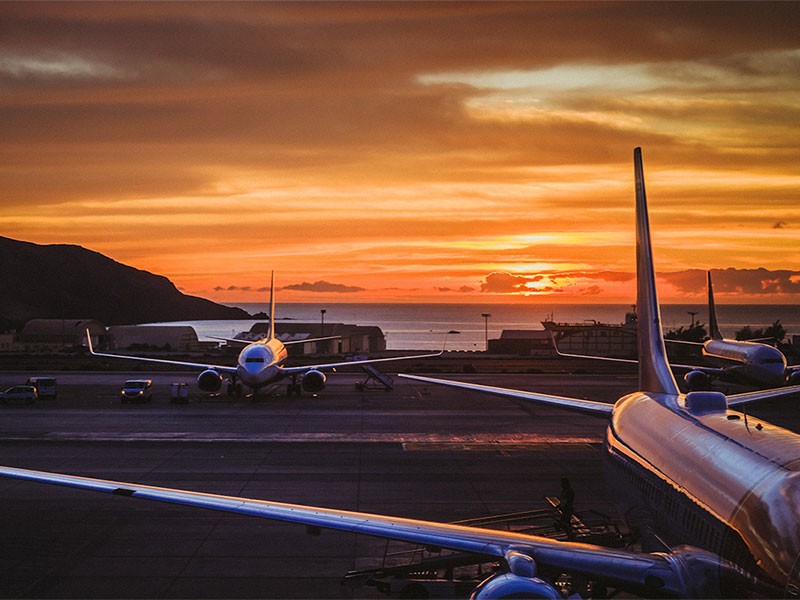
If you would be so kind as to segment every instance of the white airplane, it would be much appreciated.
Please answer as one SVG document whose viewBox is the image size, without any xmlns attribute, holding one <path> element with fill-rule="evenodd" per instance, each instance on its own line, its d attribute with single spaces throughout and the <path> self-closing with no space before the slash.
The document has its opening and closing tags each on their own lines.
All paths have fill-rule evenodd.
<svg viewBox="0 0 800 600">
<path fill-rule="evenodd" d="M 758 388 L 775 388 L 787 385 L 796 386 L 800 383 L 800 370 L 788 368 L 785 356 L 775 347 L 753 341 L 741 341 L 723 338 L 719 330 L 710 272 L 707 271 L 710 338 L 703 343 L 679 340 L 665 340 L 666 342 L 686 345 L 701 346 L 704 359 L 715 366 L 689 365 L 670 363 L 671 369 L 685 373 L 683 378 L 689 391 L 701 391 L 709 389 L 712 379 L 717 379 L 751 385 Z M 560 352 L 553 337 L 553 345 L 559 356 L 626 363 L 637 363 L 637 360 L 568 353 Z"/>
<path fill-rule="evenodd" d="M 97 352 L 94 350 L 88 328 L 86 332 L 89 351 L 94 356 L 126 359 L 194 368 L 202 371 L 198 377 L 197 382 L 201 390 L 208 392 L 216 392 L 221 389 L 224 377 L 228 377 L 238 390 L 242 384 L 256 392 L 260 389 L 277 383 L 285 379 L 291 380 L 287 387 L 287 395 L 300 394 L 302 390 L 313 393 L 321 392 L 325 388 L 326 377 L 322 370 L 333 369 L 340 367 L 433 357 L 440 356 L 443 352 L 375 359 L 344 361 L 313 365 L 287 367 L 283 365 L 288 355 L 286 345 L 329 339 L 337 336 L 283 342 L 275 336 L 275 318 L 274 272 L 271 278 L 270 305 L 270 323 L 267 337 L 254 342 L 245 342 L 241 340 L 225 340 L 247 344 L 239 354 L 236 366 L 227 366 Z"/>
<path fill-rule="evenodd" d="M 696 367 L 683 376 L 690 389 L 707 389 L 711 378 L 717 378 L 745 383 L 768 388 L 800 384 L 800 371 L 793 369 L 787 369 L 787 361 L 782 352 L 775 347 L 754 341 L 742 341 L 723 338 L 719 329 L 710 270 L 707 277 L 709 316 L 709 339 L 702 343 L 673 340 L 668 342 L 702 346 L 702 355 L 709 363 L 718 365 L 718 368 Z"/>
<path fill-rule="evenodd" d="M 552 581 L 537 576 L 537 566 L 545 573 L 572 573 L 603 585 L 647 597 L 691 598 L 798 595 L 800 591 L 800 435 L 762 422 L 758 429 L 732 408 L 776 395 L 782 391 L 761 391 L 727 397 L 719 392 L 680 393 L 667 363 L 655 286 L 641 157 L 638 147 L 635 151 L 637 214 L 637 254 L 640 366 L 639 391 L 623 397 L 614 404 L 415 376 L 406 377 L 595 415 L 610 421 L 603 451 L 607 460 L 610 489 L 619 492 L 624 514 L 637 526 L 654 533 L 648 540 L 663 540 L 663 546 L 653 551 L 627 551 L 524 534 L 349 511 L 210 494 L 0 466 L 0 476 L 261 517 L 497 557 L 504 568 L 481 583 L 472 594 L 475 599 L 511 597 L 562 598 Z"/>
</svg>

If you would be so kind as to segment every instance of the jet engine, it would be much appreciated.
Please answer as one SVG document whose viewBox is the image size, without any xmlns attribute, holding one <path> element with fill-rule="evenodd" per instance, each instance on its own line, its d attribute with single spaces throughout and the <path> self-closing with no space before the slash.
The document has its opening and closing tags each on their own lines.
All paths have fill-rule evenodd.
<svg viewBox="0 0 800 600">
<path fill-rule="evenodd" d="M 473 590 L 469 600 L 479 600 L 505 598 L 534 598 L 559 599 L 564 598 L 555 587 L 536 576 L 536 564 L 531 556 L 512 549 L 507 552 L 505 557 L 510 572 L 507 572 L 493 575 L 482 582 Z"/>
<path fill-rule="evenodd" d="M 207 369 L 198 376 L 197 382 L 200 389 L 206 392 L 216 392 L 221 390 L 223 378 L 218 372 L 212 369 Z"/>
<path fill-rule="evenodd" d="M 786 375 L 786 381 L 788 385 L 800 385 L 800 370 L 793 370 Z"/>
<path fill-rule="evenodd" d="M 689 391 L 705 391 L 710 388 L 711 378 L 704 371 L 694 370 L 689 372 L 684 376 L 684 380 L 688 387 Z"/>
<path fill-rule="evenodd" d="M 304 390 L 308 392 L 319 392 L 324 389 L 326 381 L 326 376 L 320 371 L 312 369 L 306 372 L 302 377 L 301 383 Z"/>
</svg>

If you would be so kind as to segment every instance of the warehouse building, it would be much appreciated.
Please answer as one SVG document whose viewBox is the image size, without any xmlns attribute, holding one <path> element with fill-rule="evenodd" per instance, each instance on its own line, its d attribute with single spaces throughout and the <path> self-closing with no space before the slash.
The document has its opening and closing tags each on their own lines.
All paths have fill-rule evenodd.
<svg viewBox="0 0 800 600">
<path fill-rule="evenodd" d="M 108 329 L 109 350 L 156 350 L 170 352 L 199 352 L 219 346 L 217 342 L 201 343 L 194 328 L 190 326 L 165 325 L 147 326 L 131 325 L 127 326 L 113 326 Z"/>
<path fill-rule="evenodd" d="M 94 343 L 101 344 L 106 341 L 106 330 L 104 325 L 99 321 L 92 319 L 34 319 L 27 322 L 18 336 L 16 342 L 11 346 L 13 352 L 38 353 L 48 353 L 70 351 L 86 345 L 86 330 L 88 329 Z"/>
<path fill-rule="evenodd" d="M 386 342 L 384 332 L 378 326 L 366 326 L 338 323 L 325 323 L 323 328 L 322 323 L 277 322 L 276 327 L 276 336 L 284 342 L 323 337 L 336 336 L 336 339 L 325 340 L 300 344 L 294 344 L 287 347 L 291 355 L 308 354 L 372 354 L 386 351 Z M 269 323 L 255 323 L 248 333 L 236 335 L 239 339 L 256 340 L 261 339 L 268 334 Z"/>
</svg>

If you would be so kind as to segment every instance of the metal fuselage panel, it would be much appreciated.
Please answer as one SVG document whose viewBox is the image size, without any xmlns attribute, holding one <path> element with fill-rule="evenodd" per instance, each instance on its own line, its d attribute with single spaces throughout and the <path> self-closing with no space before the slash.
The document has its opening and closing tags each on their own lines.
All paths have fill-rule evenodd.
<svg viewBox="0 0 800 600">
<path fill-rule="evenodd" d="M 769 387 L 778 387 L 785 383 L 786 360 L 783 354 L 777 349 L 767 345 L 749 342 L 726 340 L 708 340 L 703 347 L 703 356 L 711 362 L 719 366 L 740 365 L 744 370 L 747 378 Z"/>
<path fill-rule="evenodd" d="M 683 409 L 682 400 L 655 399 L 643 394 L 633 394 L 618 403 L 608 430 L 605 447 L 610 480 L 615 488 L 627 492 L 619 500 L 624 513 L 634 526 L 649 528 L 670 545 L 689 543 L 721 555 L 747 569 L 767 576 L 780 588 L 799 585 L 794 565 L 800 555 L 800 532 L 797 525 L 800 508 L 800 435 L 762 422 L 760 430 L 733 411 L 696 416 Z"/>
<path fill-rule="evenodd" d="M 240 353 L 237 364 L 237 376 L 242 383 L 254 389 L 258 389 L 274 382 L 282 376 L 280 366 L 285 360 L 287 356 L 287 351 L 284 345 L 280 340 L 274 338 L 264 342 L 260 342 L 248 345 Z"/>
</svg>

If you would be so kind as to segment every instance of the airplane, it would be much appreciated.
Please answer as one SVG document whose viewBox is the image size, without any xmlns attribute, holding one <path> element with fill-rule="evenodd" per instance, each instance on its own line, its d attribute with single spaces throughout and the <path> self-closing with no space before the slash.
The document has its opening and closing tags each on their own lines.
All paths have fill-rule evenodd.
<svg viewBox="0 0 800 600">
<path fill-rule="evenodd" d="M 480 583 L 473 593 L 473 599 L 512 597 L 562 598 L 559 592 L 543 573 L 571 573 L 612 588 L 647 597 L 692 598 L 799 595 L 800 584 L 800 435 L 763 422 L 760 427 L 750 427 L 747 419 L 733 409 L 750 402 L 780 396 L 782 390 L 757 391 L 727 397 L 719 392 L 680 393 L 667 362 L 655 283 L 641 152 L 638 147 L 634 152 L 636 185 L 639 330 L 639 391 L 623 396 L 615 404 L 405 374 L 409 379 L 466 389 L 580 412 L 609 420 L 603 448 L 610 488 L 619 492 L 623 513 L 633 525 L 652 535 L 642 537 L 650 544 L 639 551 L 610 548 L 519 533 L 358 512 L 196 492 L 1 466 L 0 476 L 253 516 L 305 525 L 313 529 L 326 528 L 497 557 L 503 568 Z"/>
<path fill-rule="evenodd" d="M 702 347 L 702 355 L 709 362 L 718 366 L 689 365 L 670 363 L 672 370 L 684 372 L 683 379 L 689 391 L 709 390 L 712 380 L 716 379 L 744 384 L 759 388 L 775 388 L 788 385 L 793 386 L 800 386 L 800 370 L 788 368 L 786 358 L 780 350 L 772 346 L 754 341 L 742 341 L 723 338 L 719 329 L 710 270 L 707 274 L 710 339 L 700 342 L 666 339 L 665 342 Z M 553 347 L 559 356 L 627 363 L 637 363 L 637 360 L 567 353 L 560 351 L 553 337 Z"/>
<path fill-rule="evenodd" d="M 779 387 L 785 385 L 800 385 L 800 370 L 787 368 L 786 358 L 780 350 L 772 346 L 754 341 L 742 341 L 724 338 L 719 329 L 712 282 L 711 272 L 707 271 L 707 280 L 709 315 L 709 339 L 702 343 L 677 340 L 668 340 L 668 342 L 702 346 L 702 356 L 711 363 L 719 365 L 719 368 L 697 367 L 683 377 L 691 389 L 705 389 L 714 377 L 746 383 L 761 387 Z"/>
<path fill-rule="evenodd" d="M 239 353 L 236 366 L 227 366 L 97 352 L 94 349 L 88 328 L 86 334 L 90 355 L 101 357 L 126 359 L 194 368 L 202 371 L 199 375 L 197 381 L 199 388 L 206 392 L 218 392 L 221 388 L 225 375 L 229 378 L 233 387 L 237 392 L 241 392 L 241 385 L 246 385 L 256 393 L 262 388 L 276 384 L 285 379 L 292 380 L 287 386 L 287 396 L 300 395 L 302 389 L 313 394 L 323 391 L 327 379 L 323 371 L 340 367 L 434 357 L 440 356 L 443 352 L 374 359 L 343 361 L 322 364 L 288 367 L 283 365 L 288 355 L 286 345 L 334 338 L 339 336 L 332 336 L 284 342 L 278 339 L 275 334 L 275 310 L 274 271 L 271 277 L 270 304 L 270 321 L 267 337 L 254 342 L 224 339 L 230 342 L 244 343 L 247 345 Z"/>
</svg>

